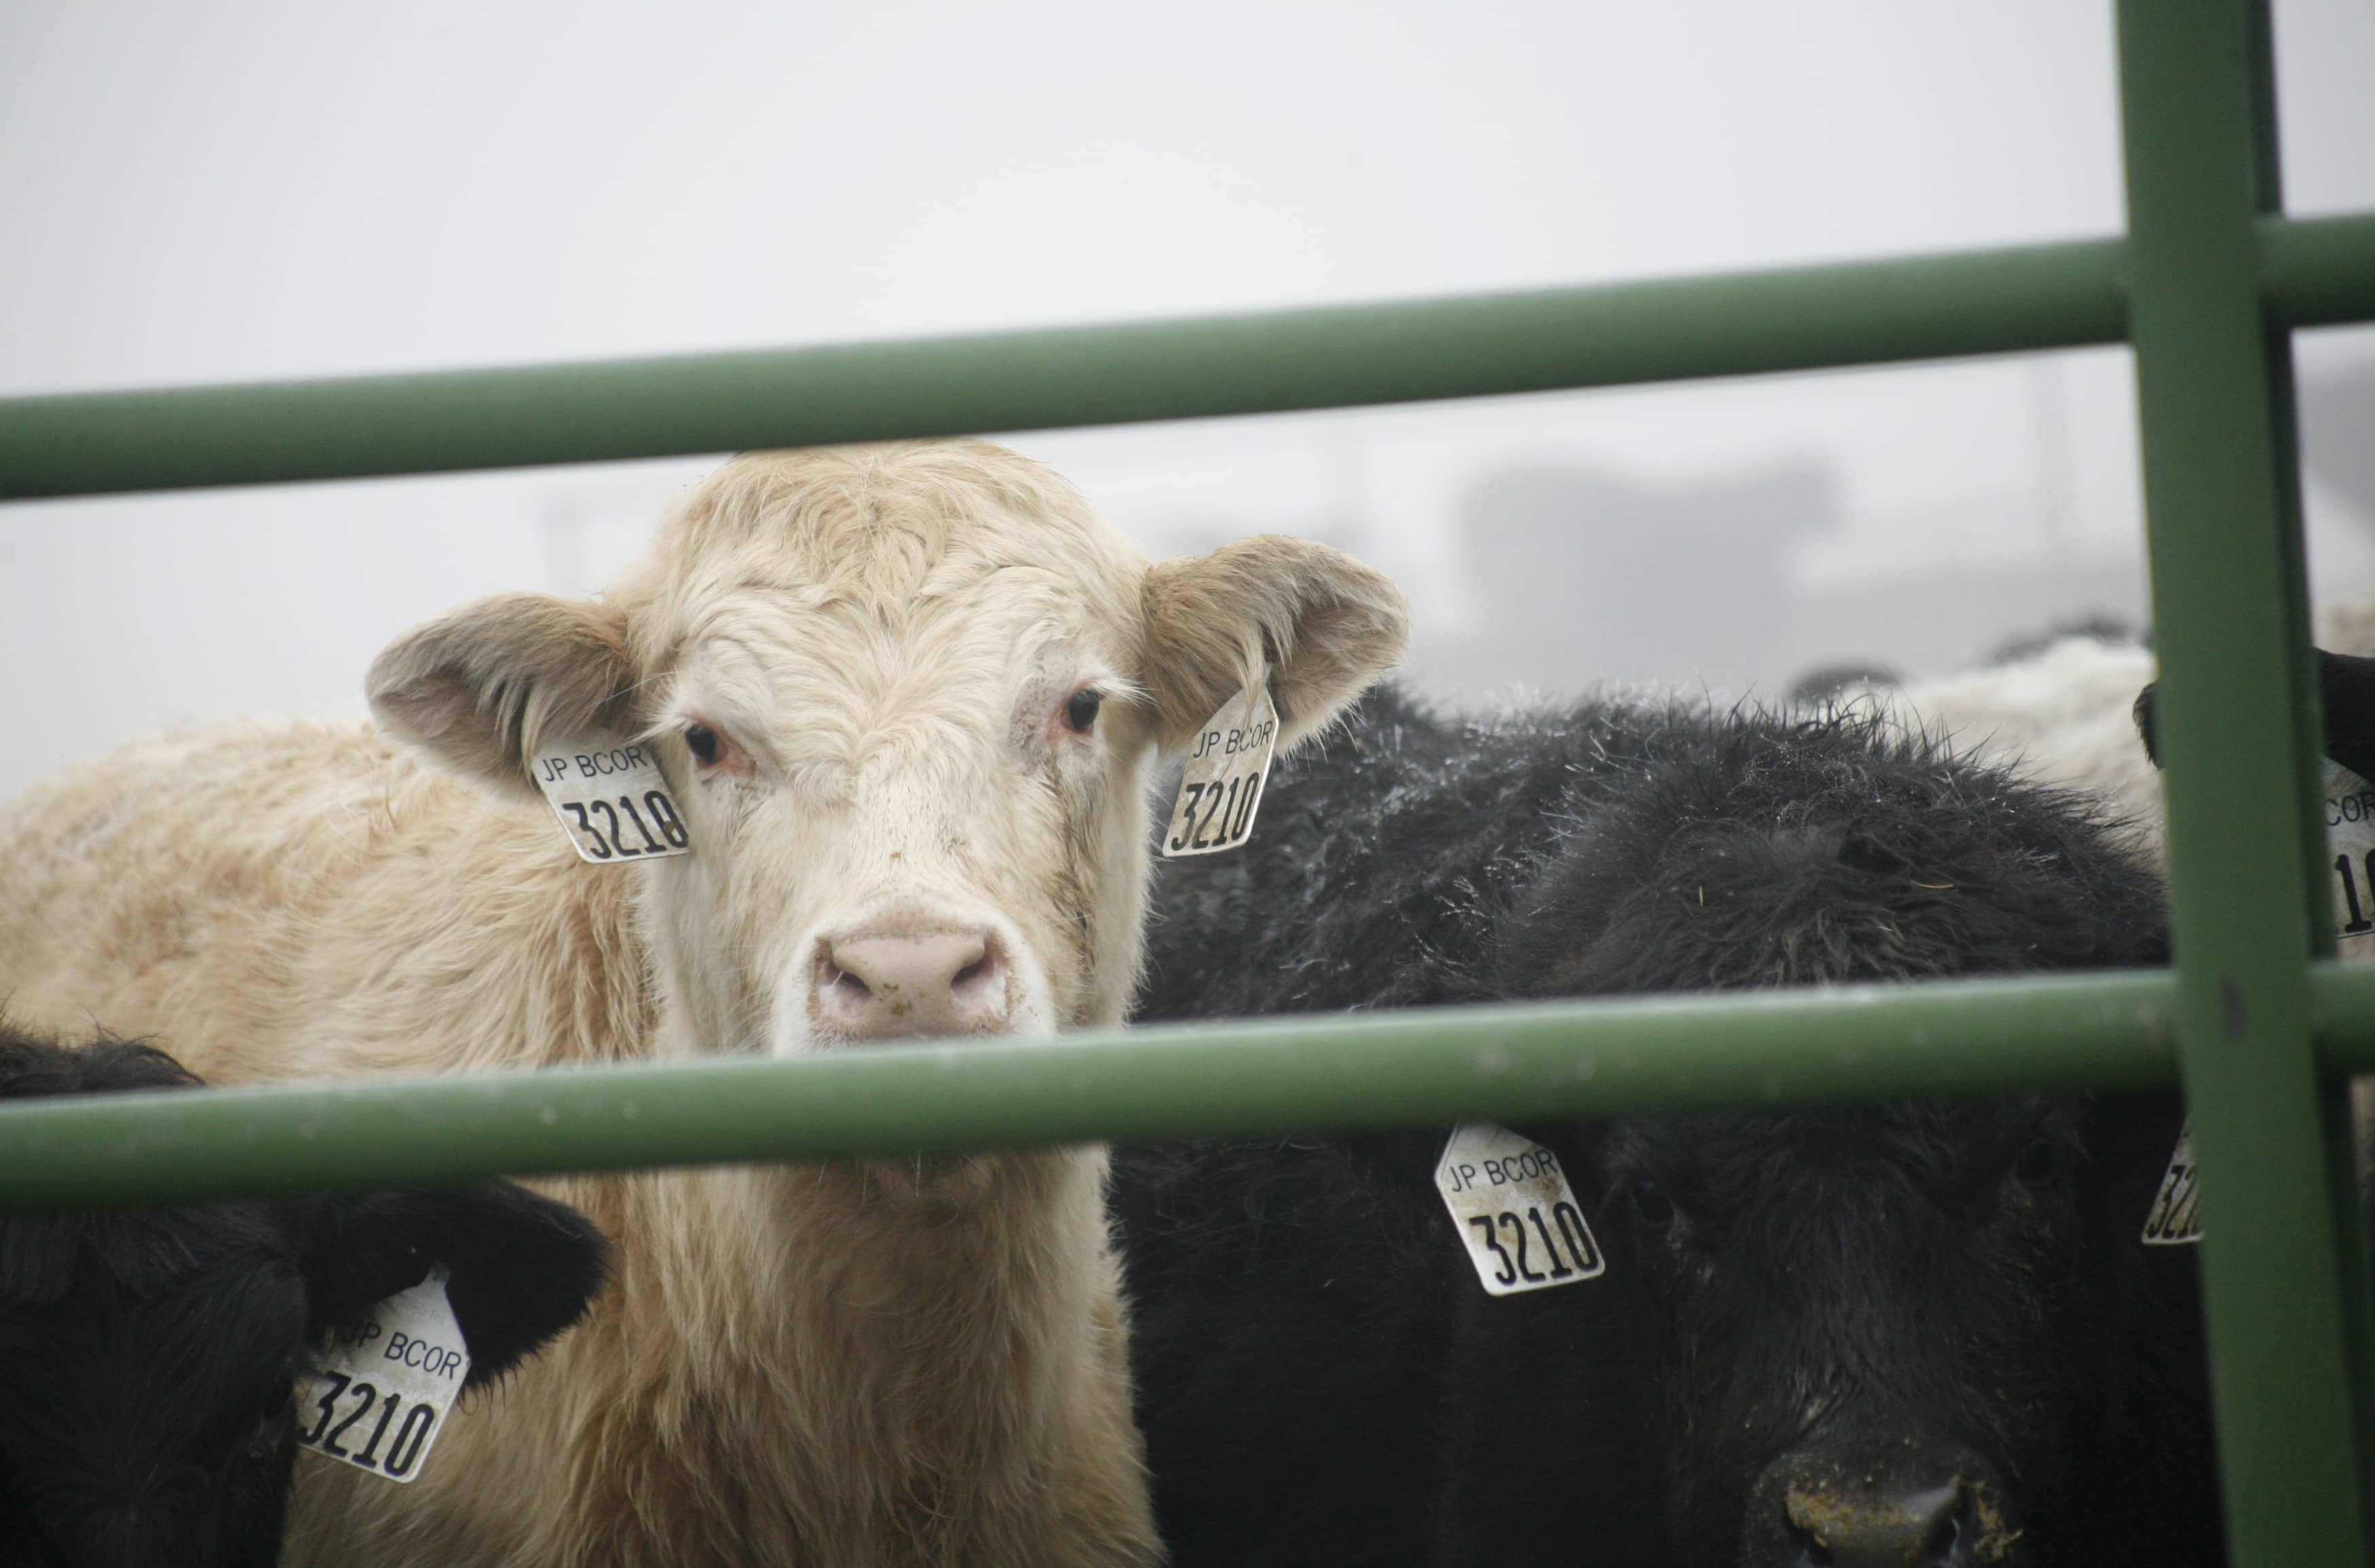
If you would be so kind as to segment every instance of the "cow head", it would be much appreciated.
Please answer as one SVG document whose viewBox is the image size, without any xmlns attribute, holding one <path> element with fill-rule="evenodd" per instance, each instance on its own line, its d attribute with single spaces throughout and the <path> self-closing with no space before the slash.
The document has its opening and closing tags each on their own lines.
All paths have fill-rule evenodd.
<svg viewBox="0 0 2375 1568">
<path fill-rule="evenodd" d="M 2054 1560 L 2039 1542 L 2071 1539 L 2076 1464 L 2110 1400 L 2095 1397 L 2121 1278 L 2137 1271 L 2150 1185 L 2176 1134 L 2175 1107 L 2024 1099 L 1620 1122 L 1602 1130 L 1595 1161 L 1608 1214 L 1612 1275 L 1647 1290 L 1657 1337 L 1648 1388 L 1681 1562 L 1762 1568 L 1881 1563 L 1942 1568 Z M 1616 714 L 1596 744 L 1626 762 L 1577 791 L 1571 821 L 1505 914 L 1499 961 L 1508 994 L 1543 996 L 1760 987 L 2151 963 L 2167 955 L 2160 884 L 2077 804 L 1861 713 L 1790 720 L 1743 712 L 1712 720 L 1684 710 Z M 2151 1524 L 2120 1515 L 2118 1555 L 2156 1561 L 2140 1543 Z"/>
<path fill-rule="evenodd" d="M 1324 725 L 1400 654 L 1407 610 L 1389 581 L 1326 546 L 1269 536 L 1152 566 L 1053 474 L 1015 454 L 970 442 L 750 455 L 727 464 L 675 508 L 648 555 L 599 601 L 502 595 L 400 638 L 372 666 L 369 692 L 381 725 L 447 766 L 533 799 L 528 760 L 547 739 L 609 731 L 648 746 L 674 785 L 693 852 L 640 867 L 643 923 L 662 989 L 664 1049 L 805 1051 L 834 1043 L 919 1035 L 1026 1035 L 1119 1020 L 1138 967 L 1150 773 L 1157 754 L 1180 749 L 1225 701 L 1267 683 L 1287 745 Z"/>
<path fill-rule="evenodd" d="M 604 1279 L 606 1248 L 597 1232 L 573 1209 L 502 1181 L 452 1189 L 70 1211 L 0 1212 L 0 1562 L 22 1568 L 266 1568 L 277 1560 L 298 1430 L 290 1393 L 315 1341 L 442 1264 L 449 1269 L 448 1295 L 473 1359 L 466 1388 L 497 1377 L 579 1317 Z M 197 1081 L 160 1051 L 118 1040 L 74 1049 L 0 1025 L 0 1099 L 128 1090 L 197 1090 Z"/>
</svg>

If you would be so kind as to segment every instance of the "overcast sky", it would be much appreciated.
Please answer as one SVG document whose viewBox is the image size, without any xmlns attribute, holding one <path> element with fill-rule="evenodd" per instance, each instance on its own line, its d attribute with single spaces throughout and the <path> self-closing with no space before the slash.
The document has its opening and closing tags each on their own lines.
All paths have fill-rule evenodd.
<svg viewBox="0 0 2375 1568">
<path fill-rule="evenodd" d="M 1215 3 L 1196 6 L 879 0 L 869 6 L 161 3 L 0 3 L 0 395 L 791 344 L 1584 281 L 2105 234 L 2121 222 L 2110 5 L 2091 0 L 1845 0 Z M 1482 467 L 1545 454 L 1672 490 L 1799 464 L 1831 477 L 1838 525 L 1790 555 L 1793 584 L 1824 593 L 1946 560 L 2048 548 L 2132 573 L 2138 516 L 2125 355 L 2100 353 L 1414 409 L 1021 437 L 1157 548 L 1341 518 L 1353 545 L 1419 583 L 1425 622 L 1450 636 L 1481 613 L 1447 520 Z M 350 702 L 370 654 L 406 625 L 479 591 L 590 586 L 694 462 L 19 506 L 0 520 L 0 649 L 17 745 L 0 769 L 0 793 L 66 758 L 176 717 Z M 2278 6 L 2289 201 L 2295 212 L 2375 209 L 2375 5 L 2303 0 Z M 2374 523 L 2313 489 L 2322 569 L 2375 584 Z M 2312 377 L 2375 362 L 2362 332 L 2304 346 Z"/>
</svg>

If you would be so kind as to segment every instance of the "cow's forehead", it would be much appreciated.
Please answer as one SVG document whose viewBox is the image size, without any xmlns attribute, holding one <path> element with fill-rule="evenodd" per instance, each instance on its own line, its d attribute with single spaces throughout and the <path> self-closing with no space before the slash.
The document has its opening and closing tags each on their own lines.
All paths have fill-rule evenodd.
<svg viewBox="0 0 2375 1568">
<path fill-rule="evenodd" d="M 1134 641 L 1145 560 L 1056 475 L 1016 454 L 979 442 L 844 449 L 738 458 L 691 492 L 667 521 L 650 553 L 611 593 L 630 615 L 638 653 L 648 674 L 700 662 L 703 649 L 724 650 L 731 662 L 763 665 L 811 695 L 830 672 L 907 669 L 936 661 L 953 682 L 991 680 L 1022 656 L 1073 644 L 1121 663 Z"/>
<path fill-rule="evenodd" d="M 962 595 L 976 592 L 1004 568 L 1027 565 L 1092 586 L 1131 575 L 1143 561 L 1067 482 L 1032 461 L 981 442 L 840 449 L 737 458 L 690 492 L 666 521 L 640 575 L 653 588 L 695 597 L 727 586 L 752 585 L 847 600 L 894 602 L 929 594 Z"/>
<path fill-rule="evenodd" d="M 744 585 L 687 608 L 666 668 L 723 695 L 740 693 L 747 705 L 848 701 L 879 709 L 897 688 L 916 688 L 967 705 L 1047 679 L 1117 671 L 1127 662 L 1127 629 L 1116 626 L 1049 574 L 1020 567 L 975 583 L 972 590 L 865 599 Z"/>
</svg>

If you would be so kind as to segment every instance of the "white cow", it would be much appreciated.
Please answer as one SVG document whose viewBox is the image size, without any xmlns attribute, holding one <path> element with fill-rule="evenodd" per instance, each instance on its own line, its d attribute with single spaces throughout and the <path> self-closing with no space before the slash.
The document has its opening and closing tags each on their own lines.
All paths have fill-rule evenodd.
<svg viewBox="0 0 2375 1568">
<path fill-rule="evenodd" d="M 725 466 L 674 509 L 649 554 L 598 600 L 511 595 L 481 600 L 398 639 L 370 673 L 377 727 L 261 722 L 146 742 L 57 776 L 16 803 L 0 843 L 0 992 L 28 1021 L 100 1016 L 130 1031 L 171 1024 L 195 1067 L 232 1083 L 824 1051 L 917 1033 L 1020 1037 L 1120 1021 L 1139 963 L 1151 769 L 1239 693 L 1268 684 L 1286 745 L 1314 732 L 1400 654 L 1405 602 L 1388 580 L 1326 546 L 1268 536 L 1151 566 L 1052 473 L 1013 454 L 974 442 L 746 456 Z M 1133 1427 L 1098 1148 L 933 1161 L 736 1168 L 550 1181 L 613 1238 L 616 1277 L 585 1324 L 451 1424 L 416 1482 L 400 1487 L 315 1457 L 303 1460 L 284 1561 L 318 1565 L 1109 1564 L 1157 1558 Z M 691 853 L 620 867 L 581 864 L 528 779 L 540 748 L 609 736 L 643 747 L 664 769 Z"/>
<path fill-rule="evenodd" d="M 2153 650 L 2130 638 L 2074 633 L 2019 658 L 1894 685 L 1866 685 L 1841 694 L 1839 701 L 1870 701 L 1908 725 L 1952 739 L 1958 750 L 1972 751 L 2015 766 L 2035 779 L 2089 795 L 2124 820 L 2140 844 L 2156 859 L 2165 857 L 2162 780 L 2141 744 L 2133 712 L 2139 692 L 2157 677 Z M 2375 601 L 2348 601 L 2323 607 L 2317 615 L 2315 640 L 2322 648 L 2357 655 L 2375 652 Z"/>
<path fill-rule="evenodd" d="M 1863 695 L 1906 724 L 1951 739 L 1958 752 L 1976 753 L 2017 768 L 2033 778 L 2093 796 L 2123 821 L 2137 842 L 2157 859 L 2163 855 L 2161 781 L 2138 736 L 2131 711 L 2138 694 L 2156 676 L 2154 652 L 2133 641 L 2076 634 L 2054 641 L 2037 653 L 2009 662 L 1909 681 L 1902 686 L 1865 688 Z"/>
</svg>

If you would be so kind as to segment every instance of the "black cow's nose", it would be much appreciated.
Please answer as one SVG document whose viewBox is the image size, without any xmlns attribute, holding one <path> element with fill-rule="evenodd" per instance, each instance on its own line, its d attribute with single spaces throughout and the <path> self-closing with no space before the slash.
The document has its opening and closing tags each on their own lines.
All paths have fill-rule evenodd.
<svg viewBox="0 0 2375 1568">
<path fill-rule="evenodd" d="M 1751 1491 L 1739 1552 L 1743 1568 L 1981 1568 L 2009 1560 L 2022 1533 L 2015 1503 L 1995 1468 L 1970 1448 L 1890 1422 L 1877 1422 L 1852 1436 L 1817 1435 L 1768 1464 Z"/>
<path fill-rule="evenodd" d="M 1964 1568 L 1977 1562 L 1971 1489 L 1958 1478 L 1940 1486 L 1885 1493 L 1805 1482 L 1790 1488 L 1781 1501 L 1785 1520 L 1802 1568 Z"/>
</svg>

